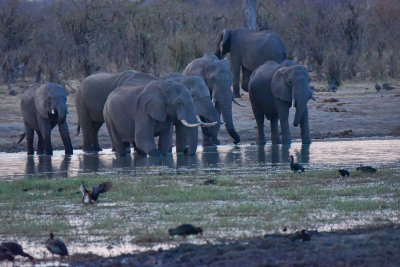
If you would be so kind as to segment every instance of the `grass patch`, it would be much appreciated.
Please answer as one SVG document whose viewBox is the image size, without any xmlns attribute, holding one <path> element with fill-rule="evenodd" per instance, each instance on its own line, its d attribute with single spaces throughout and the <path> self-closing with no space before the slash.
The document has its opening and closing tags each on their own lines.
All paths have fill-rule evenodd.
<svg viewBox="0 0 400 267">
<path fill-rule="evenodd" d="M 263 173 L 246 176 L 239 176 L 227 174 L 216 174 L 212 178 L 217 180 L 216 185 L 201 185 L 207 177 L 194 175 L 152 175 L 130 176 L 125 174 L 101 175 L 91 175 L 65 179 L 26 178 L 12 181 L 0 181 L 0 240 L 10 236 L 24 237 L 38 242 L 46 239 L 50 231 L 62 234 L 64 239 L 79 242 L 90 240 L 129 240 L 136 243 L 169 242 L 171 240 L 166 233 L 167 229 L 182 223 L 192 223 L 202 227 L 209 238 L 234 238 L 239 236 L 256 235 L 264 231 L 279 231 L 283 225 L 296 229 L 301 227 L 314 228 L 322 225 L 343 223 L 356 214 L 381 213 L 381 218 L 364 216 L 360 220 L 360 224 L 377 224 L 400 219 L 392 214 L 400 214 L 399 194 L 400 182 L 399 169 L 389 169 L 373 174 L 359 173 L 352 169 L 350 178 L 338 178 L 337 171 L 310 171 L 300 174 L 290 172 L 280 173 Z M 112 190 L 100 196 L 100 203 L 92 205 L 82 205 L 79 187 L 83 180 L 89 189 L 107 180 L 111 180 L 113 184 Z M 59 193 L 59 187 L 64 189 Z"/>
</svg>

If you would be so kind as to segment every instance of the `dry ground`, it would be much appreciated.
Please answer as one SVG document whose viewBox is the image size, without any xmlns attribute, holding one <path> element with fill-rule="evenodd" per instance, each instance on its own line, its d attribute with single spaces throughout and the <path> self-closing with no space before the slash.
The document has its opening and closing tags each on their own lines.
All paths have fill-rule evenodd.
<svg viewBox="0 0 400 267">
<path fill-rule="evenodd" d="M 390 84 L 396 88 L 390 91 L 383 90 L 377 93 L 374 87 L 375 83 L 367 81 L 351 81 L 343 84 L 336 93 L 326 92 L 324 83 L 312 83 L 316 88 L 315 95 L 319 102 L 309 101 L 309 111 L 311 135 L 313 139 L 319 139 L 335 137 L 365 137 L 400 136 L 400 81 L 390 81 Z M 0 85 L 0 151 L 12 152 L 26 150 L 24 142 L 18 146 L 16 142 L 23 131 L 23 121 L 20 112 L 19 103 L 23 92 L 32 85 L 33 81 L 28 79 L 26 83 L 19 81 L 13 84 L 13 89 L 17 91 L 17 95 L 13 96 L 9 95 L 7 87 L 4 83 Z M 242 91 L 242 98 L 238 101 L 246 105 L 246 108 L 233 105 L 234 123 L 235 127 L 241 137 L 242 143 L 254 143 L 256 138 L 256 125 L 247 93 Z M 69 93 L 67 102 L 70 114 L 67 119 L 74 148 L 80 148 L 82 144 L 82 136 L 76 136 L 77 118 L 74 102 L 74 94 L 71 88 L 77 88 L 81 83 L 77 80 L 70 80 L 67 89 Z M 99 136 L 101 146 L 106 149 L 111 146 L 106 127 L 102 126 Z M 223 126 L 220 132 L 220 144 L 232 144 L 232 140 Z M 53 130 L 53 146 L 62 150 L 62 143 L 57 130 Z M 292 138 L 296 139 L 300 138 L 300 129 L 291 126 Z M 268 120 L 265 126 L 268 140 L 270 135 Z M 294 115 L 294 109 L 291 109 L 291 122 Z"/>
</svg>

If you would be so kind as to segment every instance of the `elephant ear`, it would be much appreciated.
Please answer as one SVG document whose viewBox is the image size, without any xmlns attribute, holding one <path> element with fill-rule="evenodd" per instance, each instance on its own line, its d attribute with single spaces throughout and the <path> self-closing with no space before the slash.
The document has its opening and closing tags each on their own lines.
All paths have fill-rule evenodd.
<svg viewBox="0 0 400 267">
<path fill-rule="evenodd" d="M 138 105 L 144 108 L 145 113 L 146 113 L 155 120 L 163 122 L 167 119 L 167 115 L 164 96 L 162 92 L 162 87 L 161 89 L 160 85 L 158 81 L 156 82 L 152 82 L 148 85 L 146 87 L 140 97 Z"/>
<path fill-rule="evenodd" d="M 50 104 L 49 95 L 46 89 L 47 89 L 45 85 L 43 85 L 36 89 L 36 91 L 34 97 L 34 101 L 36 110 L 42 118 L 48 118 L 49 106 Z"/>
<path fill-rule="evenodd" d="M 276 98 L 277 98 L 283 101 L 291 103 L 292 101 L 292 87 L 288 78 L 287 71 L 287 67 L 284 67 L 277 70 L 272 77 L 271 86 L 272 95 Z"/>
</svg>

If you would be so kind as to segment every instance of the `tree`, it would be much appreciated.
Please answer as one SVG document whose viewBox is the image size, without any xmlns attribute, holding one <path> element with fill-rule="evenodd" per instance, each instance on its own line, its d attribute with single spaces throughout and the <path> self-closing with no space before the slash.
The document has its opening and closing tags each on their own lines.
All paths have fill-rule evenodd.
<svg viewBox="0 0 400 267">
<path fill-rule="evenodd" d="M 256 0 L 243 0 L 243 4 L 244 20 L 244 27 L 252 31 L 255 31 L 256 29 Z"/>
</svg>

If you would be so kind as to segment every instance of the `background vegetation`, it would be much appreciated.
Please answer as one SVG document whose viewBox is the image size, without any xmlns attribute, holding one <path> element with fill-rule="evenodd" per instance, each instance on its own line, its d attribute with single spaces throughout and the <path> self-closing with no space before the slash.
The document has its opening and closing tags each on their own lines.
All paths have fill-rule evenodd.
<svg viewBox="0 0 400 267">
<path fill-rule="evenodd" d="M 61 68 L 66 77 L 82 78 L 98 70 L 114 72 L 130 68 L 159 75 L 173 71 L 181 71 L 192 59 L 215 51 L 217 36 L 222 29 L 240 27 L 244 24 L 242 1 L 238 0 L 179 0 L 171 1 L 163 0 L 143 1 L 121 0 L 57 0 L 51 1 L 1 0 L 0 5 L 0 64 L 15 58 L 25 63 L 28 74 L 32 76 L 41 69 L 47 77 Z M 280 34 L 288 49 L 290 57 L 314 70 L 317 78 L 332 83 L 338 83 L 342 80 L 355 78 L 376 80 L 386 78 L 399 78 L 400 18 L 400 0 L 264 0 L 257 2 L 257 28 L 272 30 Z"/>
</svg>

